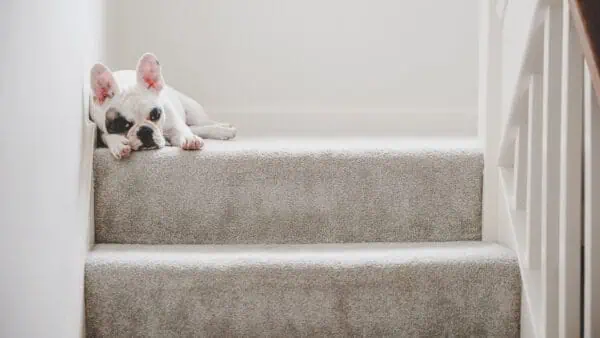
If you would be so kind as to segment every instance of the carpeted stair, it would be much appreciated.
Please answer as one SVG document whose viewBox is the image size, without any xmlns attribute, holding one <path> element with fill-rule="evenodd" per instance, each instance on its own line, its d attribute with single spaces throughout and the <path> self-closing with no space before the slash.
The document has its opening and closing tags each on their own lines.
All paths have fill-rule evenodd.
<svg viewBox="0 0 600 338">
<path fill-rule="evenodd" d="M 459 140 L 329 140 L 301 139 L 293 140 L 264 140 L 208 141 L 202 152 L 185 152 L 175 148 L 136 152 L 127 160 L 115 161 L 105 148 L 96 150 L 94 163 L 96 244 L 86 263 L 86 299 L 87 333 L 89 337 L 432 337 L 444 336 L 511 337 L 519 336 L 520 283 L 518 263 L 512 252 L 496 244 L 481 242 L 481 198 L 483 163 L 482 151 L 472 142 Z"/>
</svg>

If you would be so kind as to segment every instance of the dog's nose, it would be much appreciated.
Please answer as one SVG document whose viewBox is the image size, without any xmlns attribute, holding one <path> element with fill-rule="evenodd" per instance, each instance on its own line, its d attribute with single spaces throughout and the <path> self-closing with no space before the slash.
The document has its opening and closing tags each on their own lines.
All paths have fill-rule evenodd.
<svg viewBox="0 0 600 338">
<path fill-rule="evenodd" d="M 153 135 L 153 129 L 147 126 L 143 126 L 141 127 L 140 127 L 137 133 L 138 138 L 142 141 L 143 145 L 143 146 L 147 147 L 156 146 L 156 143 L 154 142 Z"/>
</svg>

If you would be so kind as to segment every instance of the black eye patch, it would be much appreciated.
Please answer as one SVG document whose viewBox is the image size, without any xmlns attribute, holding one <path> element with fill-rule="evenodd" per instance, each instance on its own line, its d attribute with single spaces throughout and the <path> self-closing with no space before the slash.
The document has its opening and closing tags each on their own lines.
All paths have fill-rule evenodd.
<svg viewBox="0 0 600 338">
<path fill-rule="evenodd" d="M 123 134 L 128 132 L 133 125 L 133 123 L 124 118 L 119 112 L 112 112 L 111 114 L 107 114 L 105 124 L 106 122 L 106 129 L 108 133 L 113 134 Z"/>
<path fill-rule="evenodd" d="M 156 107 L 152 109 L 149 114 L 149 117 L 151 121 L 156 121 L 160 119 L 162 113 L 162 109 L 158 107 Z"/>
</svg>

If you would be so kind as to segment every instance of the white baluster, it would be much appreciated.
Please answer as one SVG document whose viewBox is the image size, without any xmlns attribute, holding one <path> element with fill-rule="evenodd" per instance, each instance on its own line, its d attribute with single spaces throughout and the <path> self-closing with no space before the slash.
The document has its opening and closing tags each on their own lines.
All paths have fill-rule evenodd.
<svg viewBox="0 0 600 338">
<path fill-rule="evenodd" d="M 581 304 L 581 220 L 582 198 L 582 139 L 583 99 L 583 57 L 579 44 L 579 38 L 570 19 L 570 13 L 568 0 L 564 0 L 563 9 L 562 87 L 561 110 L 560 184 L 559 255 L 559 336 L 565 338 L 576 337 L 580 336 L 581 322 L 580 310 Z"/>
<path fill-rule="evenodd" d="M 484 157 L 484 163 L 482 207 L 482 240 L 489 241 L 497 241 L 500 228 L 498 222 L 498 197 L 499 173 L 497 164 L 498 154 L 498 145 L 501 135 L 498 126 L 502 124 L 502 54 L 502 17 L 497 14 L 492 2 L 488 1 L 480 2 L 479 57 L 481 61 L 479 65 L 479 97 L 478 101 L 479 109 L 479 124 L 478 133 L 479 139 L 483 141 Z"/>
<path fill-rule="evenodd" d="M 528 144 L 528 128 L 527 124 L 528 114 L 526 110 L 529 105 L 519 105 L 523 109 L 517 112 L 518 116 L 518 124 L 517 137 L 515 141 L 514 181 L 514 185 L 513 208 L 517 210 L 524 210 L 526 206 L 526 192 L 528 176 L 527 164 Z M 531 93 L 528 93 L 521 99 L 527 101 Z"/>
<path fill-rule="evenodd" d="M 529 93 L 528 124 L 528 166 L 528 176 L 526 210 L 526 238 L 525 261 L 527 268 L 534 269 L 539 269 L 540 265 L 541 251 L 541 203 L 542 181 L 541 177 L 542 173 L 542 134 L 543 130 L 542 123 L 542 94 L 543 96 L 542 75 L 531 75 Z"/>
<path fill-rule="evenodd" d="M 584 255 L 585 259 L 584 268 L 585 273 L 584 288 L 584 338 L 600 337 L 600 108 L 591 81 L 589 73 L 586 66 L 585 76 L 584 123 L 584 239 Z"/>
<path fill-rule="evenodd" d="M 528 101 L 527 96 L 528 92 L 528 81 L 522 81 L 522 83 L 526 83 L 527 86 L 521 84 L 520 88 L 516 94 L 515 102 L 513 106 L 511 106 L 511 111 L 504 125 L 504 129 L 501 135 L 501 146 L 499 150 L 498 165 L 505 168 L 515 168 L 515 164 L 517 149 L 516 139 L 518 138 L 518 127 L 523 115 L 527 115 L 527 105 Z M 512 206 L 514 207 L 514 201 Z"/>
<path fill-rule="evenodd" d="M 542 196 L 542 260 L 542 328 L 541 337 L 549 338 L 558 336 L 558 223 L 559 217 L 560 151 L 561 63 L 562 11 L 560 7 L 550 7 L 546 12 L 544 33 L 543 96 L 543 123 Z"/>
</svg>

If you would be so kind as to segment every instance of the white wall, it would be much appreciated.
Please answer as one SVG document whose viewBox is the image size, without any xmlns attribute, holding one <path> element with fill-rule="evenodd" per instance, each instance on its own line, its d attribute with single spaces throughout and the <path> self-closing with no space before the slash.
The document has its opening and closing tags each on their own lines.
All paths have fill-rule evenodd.
<svg viewBox="0 0 600 338">
<path fill-rule="evenodd" d="M 167 81 L 200 100 L 215 118 L 227 120 L 241 127 L 241 134 L 256 133 L 294 133 L 307 130 L 371 134 L 422 131 L 476 135 L 477 117 L 477 80 L 478 0 L 442 0 L 306 0 L 302 1 L 256 0 L 249 1 L 231 0 L 166 1 L 160 0 L 108 0 L 107 30 L 109 55 L 106 62 L 113 68 L 132 68 L 140 55 L 147 51 L 156 52 L 163 65 Z"/>
<path fill-rule="evenodd" d="M 90 63 L 102 57 L 102 0 L 58 0 L 1 0 L 0 5 L 0 112 L 2 119 L 0 126 L 0 279 L 0 337 L 57 338 L 79 337 L 81 333 L 83 294 L 83 266 L 87 245 L 87 209 L 90 200 L 80 184 L 80 176 L 85 177 L 90 174 L 81 171 L 83 129 L 82 90 Z"/>
</svg>

